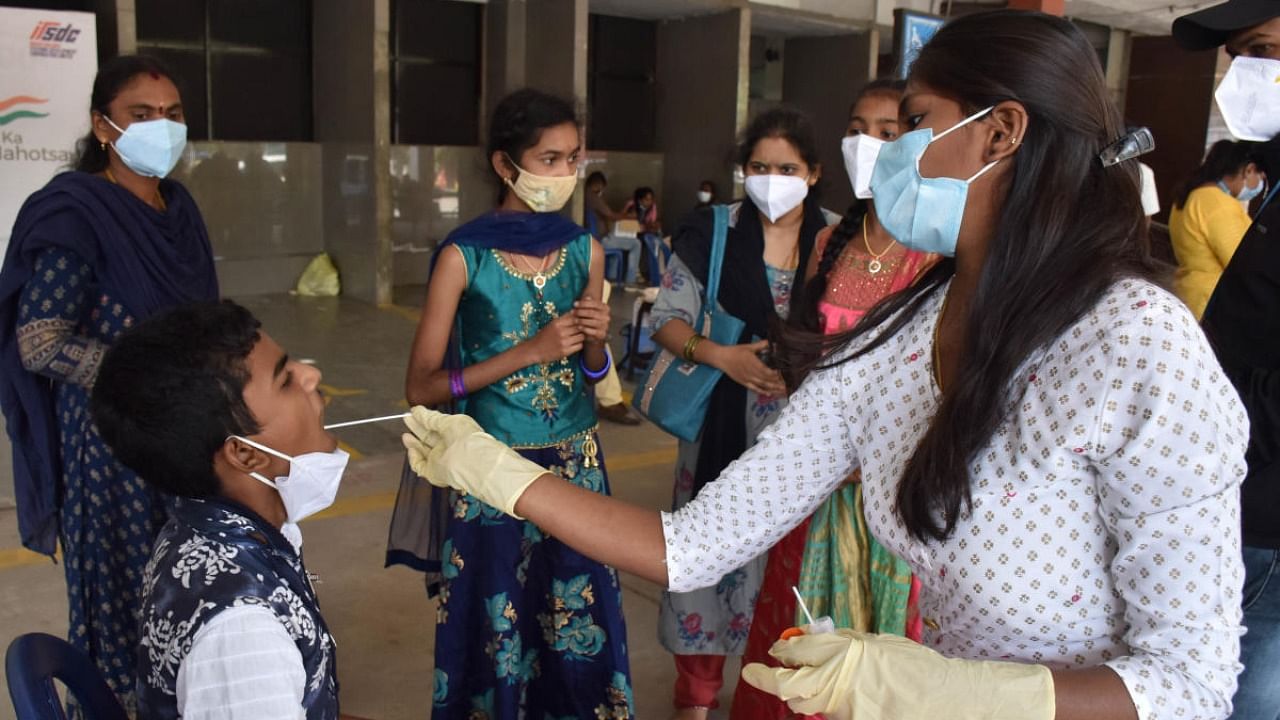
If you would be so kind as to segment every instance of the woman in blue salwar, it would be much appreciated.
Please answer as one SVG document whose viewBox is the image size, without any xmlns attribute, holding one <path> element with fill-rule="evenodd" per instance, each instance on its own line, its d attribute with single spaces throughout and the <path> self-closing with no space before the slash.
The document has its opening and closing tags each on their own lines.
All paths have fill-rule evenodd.
<svg viewBox="0 0 1280 720">
<path fill-rule="evenodd" d="M 607 373 L 608 308 L 603 302 L 603 250 L 585 230 L 558 213 L 577 187 L 577 164 L 583 151 L 576 113 L 569 103 L 531 89 L 508 95 L 496 108 L 490 127 L 489 158 L 502 185 L 498 208 L 456 229 L 437 253 L 407 375 L 406 393 L 411 404 L 449 405 L 470 415 L 490 433 L 579 486 L 607 495 L 609 491 L 589 386 Z M 633 710 L 619 582 L 614 570 L 582 556 L 535 527 L 466 495 L 449 495 L 449 512 L 438 552 L 440 576 L 432 718 L 629 718 Z"/>
<path fill-rule="evenodd" d="M 90 656 L 122 703 L 132 711 L 142 572 L 165 514 L 163 503 L 139 478 L 113 458 L 89 416 L 88 400 L 102 356 L 122 331 L 162 310 L 184 302 L 216 299 L 219 290 L 204 222 L 192 198 L 180 184 L 165 178 L 182 154 L 186 132 L 179 93 L 171 75 L 155 59 L 125 55 L 103 65 L 96 78 L 91 101 L 91 131 L 83 141 L 75 169 L 58 175 L 25 202 L 16 220 L 0 274 L 0 400 L 13 453 L 20 530 L 25 547 L 52 556 L 60 540 L 67 583 L 71 642 Z"/>
</svg>

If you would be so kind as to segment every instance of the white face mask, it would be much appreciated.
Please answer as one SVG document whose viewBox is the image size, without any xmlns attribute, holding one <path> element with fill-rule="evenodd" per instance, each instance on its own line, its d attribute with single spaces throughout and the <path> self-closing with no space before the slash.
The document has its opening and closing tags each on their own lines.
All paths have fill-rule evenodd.
<svg viewBox="0 0 1280 720">
<path fill-rule="evenodd" d="M 861 199 L 872 198 L 870 183 L 876 160 L 885 141 L 863 133 L 845 137 L 842 142 L 842 152 L 847 173 L 856 198 Z"/>
<path fill-rule="evenodd" d="M 1280 134 L 1280 60 L 1239 56 L 1232 60 L 1230 67 L 1215 93 L 1215 99 L 1231 134 L 1241 140 L 1264 142 Z"/>
<path fill-rule="evenodd" d="M 287 477 L 278 477 L 273 481 L 256 472 L 250 473 L 251 477 L 275 489 L 279 494 L 287 515 L 287 524 L 294 524 L 331 506 L 336 498 L 341 479 L 349 460 L 348 452 L 339 449 L 329 452 L 315 452 L 291 457 L 244 437 L 234 436 L 239 440 L 255 448 L 289 463 L 289 471 Z M 295 545 L 301 545 L 300 534 Z M 285 532 L 287 538 L 291 533 Z"/>
<path fill-rule="evenodd" d="M 698 202 L 705 204 L 710 203 L 712 198 L 712 193 L 708 191 L 699 191 L 697 194 Z"/>
<path fill-rule="evenodd" d="M 770 222 L 774 222 L 801 204 L 807 195 L 809 190 L 807 179 L 801 177 L 770 174 L 748 176 L 745 181 L 746 192 L 758 209 L 768 217 Z"/>
</svg>

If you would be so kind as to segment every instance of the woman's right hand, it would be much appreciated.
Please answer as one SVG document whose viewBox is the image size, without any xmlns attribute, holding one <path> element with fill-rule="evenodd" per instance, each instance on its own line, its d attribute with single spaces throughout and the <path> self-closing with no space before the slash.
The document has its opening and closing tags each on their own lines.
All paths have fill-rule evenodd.
<svg viewBox="0 0 1280 720">
<path fill-rule="evenodd" d="M 538 364 L 554 362 L 570 356 L 582 350 L 586 336 L 579 327 L 577 318 L 572 312 L 554 320 L 542 328 L 528 344 L 531 352 L 532 364 Z"/>
<path fill-rule="evenodd" d="M 786 388 L 780 373 L 769 367 L 759 359 L 758 353 L 768 349 L 769 344 L 767 340 L 762 340 L 752 343 L 718 347 L 710 363 L 722 371 L 737 383 L 761 395 L 773 397 L 786 395 Z"/>
</svg>

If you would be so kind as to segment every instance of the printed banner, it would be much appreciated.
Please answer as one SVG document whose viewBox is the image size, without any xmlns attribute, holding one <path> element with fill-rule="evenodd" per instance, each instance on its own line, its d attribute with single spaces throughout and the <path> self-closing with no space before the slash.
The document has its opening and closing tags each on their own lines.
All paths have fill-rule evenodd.
<svg viewBox="0 0 1280 720">
<path fill-rule="evenodd" d="M 45 184 L 52 176 L 69 165 L 74 158 L 76 141 L 89 131 L 89 100 L 97 67 L 95 16 L 91 13 L 52 11 L 0 7 L 0 258 L 5 251 L 18 210 L 27 196 Z"/>
</svg>

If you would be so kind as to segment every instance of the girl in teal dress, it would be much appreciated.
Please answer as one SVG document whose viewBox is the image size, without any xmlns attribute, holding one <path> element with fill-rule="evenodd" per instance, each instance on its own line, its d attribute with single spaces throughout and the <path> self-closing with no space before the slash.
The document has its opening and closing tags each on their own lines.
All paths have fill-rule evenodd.
<svg viewBox="0 0 1280 720">
<path fill-rule="evenodd" d="M 575 190 L 581 139 L 575 112 L 568 102 L 526 89 L 502 100 L 491 123 L 490 154 L 494 171 L 504 183 L 498 209 L 454 230 L 437 253 L 408 372 L 406 392 L 411 405 L 449 405 L 472 416 L 488 432 L 569 481 L 599 493 L 609 493 L 589 386 L 606 373 L 610 360 L 605 348 L 610 312 L 602 302 L 603 252 L 583 229 L 557 213 Z M 449 511 L 436 555 L 440 575 L 432 718 L 630 718 L 633 712 L 620 586 L 614 570 L 582 556 L 530 524 L 463 494 L 446 496 Z"/>
</svg>

